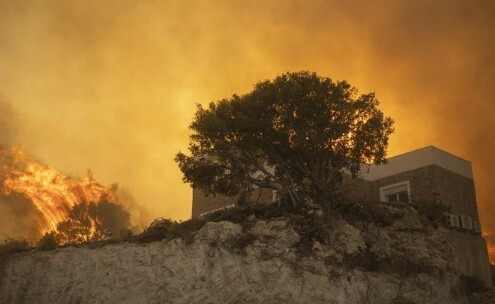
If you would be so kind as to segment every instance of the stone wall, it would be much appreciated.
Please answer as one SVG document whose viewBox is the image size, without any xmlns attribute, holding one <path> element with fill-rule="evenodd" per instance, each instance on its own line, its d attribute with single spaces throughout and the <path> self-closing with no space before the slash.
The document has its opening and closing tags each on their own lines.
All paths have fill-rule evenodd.
<svg viewBox="0 0 495 304">
<path fill-rule="evenodd" d="M 218 209 L 227 207 L 231 206 L 237 202 L 237 197 L 228 197 L 224 195 L 216 194 L 211 194 L 207 195 L 202 191 L 197 189 L 193 189 L 192 218 L 199 218 L 202 214 L 214 211 Z M 264 188 L 257 188 L 252 191 L 250 196 L 249 201 L 257 203 L 271 203 L 273 200 L 273 190 Z"/>
<path fill-rule="evenodd" d="M 347 199 L 352 202 L 375 201 L 377 199 L 373 191 L 375 191 L 373 187 L 373 183 L 369 181 L 359 178 L 352 178 L 348 175 L 344 175 L 340 191 L 343 196 Z"/>
<path fill-rule="evenodd" d="M 463 214 L 470 216 L 474 220 L 479 221 L 476 200 L 474 184 L 473 180 L 448 170 L 435 165 L 420 168 L 400 173 L 395 175 L 382 178 L 371 182 L 372 186 L 372 198 L 376 200 L 380 200 L 379 193 L 380 187 L 402 182 L 409 181 L 411 193 L 410 194 L 412 202 L 419 204 L 423 203 L 440 202 L 448 206 L 452 207 L 452 213 L 460 215 Z"/>
<path fill-rule="evenodd" d="M 416 204 L 421 204 L 435 202 L 441 203 L 452 208 L 451 213 L 458 215 L 468 215 L 474 220 L 479 221 L 475 192 L 474 181 L 471 179 L 435 165 L 419 168 L 383 178 L 370 182 L 372 186 L 371 197 L 377 200 L 379 199 L 379 188 L 385 186 L 407 181 L 410 183 L 410 194 L 412 202 Z M 488 256 L 485 240 L 478 234 L 448 229 L 449 242 L 451 242 L 453 247 L 457 254 L 456 266 L 463 274 L 471 276 L 476 276 L 488 285 L 491 285 L 491 279 Z"/>
<path fill-rule="evenodd" d="M 207 195 L 202 191 L 197 189 L 193 189 L 192 217 L 193 218 L 199 218 L 201 214 L 212 211 L 217 209 L 226 207 L 230 205 L 235 204 L 236 200 L 235 198 L 229 197 L 223 195 L 215 194 L 211 194 Z"/>
</svg>

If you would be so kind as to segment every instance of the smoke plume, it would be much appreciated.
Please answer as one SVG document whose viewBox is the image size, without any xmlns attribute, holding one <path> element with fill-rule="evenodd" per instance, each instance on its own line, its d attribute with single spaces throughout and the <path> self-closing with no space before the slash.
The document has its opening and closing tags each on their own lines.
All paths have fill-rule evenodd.
<svg viewBox="0 0 495 304">
<path fill-rule="evenodd" d="M 395 119 L 396 132 L 391 139 L 390 156 L 432 144 L 473 162 L 482 225 L 495 233 L 494 206 L 491 193 L 495 186 L 495 159 L 491 155 L 494 150 L 495 76 L 495 1 L 424 0 L 372 1 L 283 0 L 273 1 L 143 1 L 86 1 L 78 3 L 58 0 L 35 2 L 8 0 L 0 2 L 0 95 L 18 115 L 15 125 L 17 141 L 25 145 L 28 151 L 65 172 L 77 175 L 90 167 L 105 185 L 117 181 L 134 194 L 138 203 L 150 209 L 154 215 L 183 219 L 191 215 L 191 189 L 183 183 L 172 156 L 179 150 L 186 150 L 188 129 L 197 102 L 204 103 L 250 90 L 254 83 L 287 71 L 310 70 L 337 80 L 345 79 L 363 92 L 375 91 L 384 112 Z M 0 113 L 0 122 L 4 124 L 5 118 Z"/>
<path fill-rule="evenodd" d="M 34 240 L 40 237 L 39 228 L 36 219 L 39 213 L 31 202 L 20 195 L 16 194 L 6 195 L 0 193 L 0 239 L 7 237 L 11 237 L 15 238 L 24 237 Z M 14 144 L 15 140 L 16 120 L 16 116 L 11 106 L 7 103 L 0 100 L 0 185 L 3 183 L 2 174 L 3 161 L 2 156 L 2 146 L 9 146 Z"/>
<path fill-rule="evenodd" d="M 0 146 L 4 145 L 5 146 L 13 145 L 15 136 L 17 122 L 16 121 L 16 116 L 11 106 L 7 103 L 2 100 L 0 94 Z"/>
<path fill-rule="evenodd" d="M 4 195 L 0 194 L 0 239 L 9 237 L 12 238 L 26 238 L 33 241 L 38 239 L 41 235 L 38 224 L 36 219 L 40 216 L 39 212 L 32 203 L 20 195 L 16 194 L 8 195 Z"/>
</svg>

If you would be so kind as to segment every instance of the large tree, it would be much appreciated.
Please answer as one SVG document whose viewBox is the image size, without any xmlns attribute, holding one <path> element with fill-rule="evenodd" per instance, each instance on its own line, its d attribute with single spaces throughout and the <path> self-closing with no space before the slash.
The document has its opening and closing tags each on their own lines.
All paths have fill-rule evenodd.
<svg viewBox="0 0 495 304">
<path fill-rule="evenodd" d="M 183 179 L 194 187 L 209 193 L 218 193 L 233 196 L 241 194 L 252 185 L 276 190 L 283 200 L 298 209 L 310 199 L 318 203 L 332 203 L 335 192 L 342 180 L 343 173 L 356 176 L 363 164 L 379 164 L 385 161 L 389 135 L 393 132 L 393 121 L 378 109 L 378 101 L 373 93 L 359 95 L 356 89 L 344 81 L 336 81 L 308 72 L 285 73 L 271 81 L 267 80 L 256 84 L 253 91 L 241 96 L 234 95 L 230 98 L 212 102 L 206 108 L 198 104 L 194 119 L 190 126 L 193 132 L 190 138 L 189 149 L 190 155 L 179 152 L 175 159 L 184 175 Z"/>
</svg>

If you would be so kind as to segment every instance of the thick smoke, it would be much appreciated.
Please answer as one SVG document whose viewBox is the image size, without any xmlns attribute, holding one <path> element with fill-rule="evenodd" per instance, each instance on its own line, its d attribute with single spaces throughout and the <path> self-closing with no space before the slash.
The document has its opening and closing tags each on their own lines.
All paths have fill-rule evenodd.
<svg viewBox="0 0 495 304">
<path fill-rule="evenodd" d="M 495 138 L 492 133 L 495 129 L 495 53 L 495 2 L 450 0 L 344 1 L 312 0 L 280 1 L 226 1 L 218 0 L 190 2 L 177 0 L 136 2 L 132 1 L 89 1 L 76 5 L 68 1 L 51 0 L 42 2 L 0 1 L 0 92 L 19 113 L 19 139 L 30 152 L 65 172 L 81 173 L 89 166 L 107 184 L 116 180 L 135 194 L 137 202 L 152 209 L 154 215 L 182 219 L 190 216 L 191 190 L 183 184 L 173 157 L 178 150 L 187 148 L 187 126 L 192 118 L 196 102 L 206 102 L 248 91 L 254 83 L 287 71 L 310 70 L 335 79 L 345 79 L 364 92 L 375 91 L 385 113 L 396 119 L 396 134 L 391 138 L 390 155 L 429 145 L 434 145 L 472 161 L 482 222 L 487 229 L 495 231 L 495 206 L 492 202 Z"/>
<path fill-rule="evenodd" d="M 32 241 L 37 240 L 40 236 L 39 227 L 36 219 L 40 217 L 39 212 L 32 203 L 21 196 L 16 194 L 8 195 L 4 195 L 0 194 L 0 240 L 6 238 L 26 238 Z"/>
<path fill-rule="evenodd" d="M 36 241 L 41 237 L 40 228 L 44 221 L 44 216 L 36 207 L 34 203 L 19 193 L 8 193 L 4 191 L 3 187 L 5 175 L 11 166 L 19 166 L 12 163 L 12 150 L 10 147 L 15 144 L 15 131 L 18 124 L 15 113 L 11 106 L 5 103 L 0 103 L 0 240 L 7 238 L 26 238 L 32 242 Z M 131 195 L 125 191 L 117 191 L 117 185 L 112 188 L 117 192 L 119 204 L 105 202 L 97 205 L 98 215 L 105 220 L 105 229 L 110 231 L 112 235 L 117 236 L 121 231 L 131 228 L 130 217 L 126 207 L 120 205 L 120 203 L 130 207 L 137 214 L 143 213 L 141 209 L 137 206 L 133 200 Z M 133 227 L 133 231 L 139 231 L 138 227 Z"/>
<path fill-rule="evenodd" d="M 14 140 L 16 131 L 16 125 L 19 125 L 16 121 L 16 116 L 13 109 L 11 105 L 3 101 L 0 94 L 0 146 L 9 146 L 14 144 Z"/>
<path fill-rule="evenodd" d="M 20 195 L 15 194 L 5 195 L 0 192 L 0 239 L 10 237 L 15 238 L 24 237 L 34 241 L 40 237 L 39 228 L 36 219 L 40 215 L 33 204 Z M 3 173 L 2 169 L 5 161 L 2 156 L 2 147 L 10 146 L 15 144 L 15 134 L 18 123 L 16 120 L 16 114 L 10 105 L 0 100 L 0 186 L 3 182 L 2 177 Z"/>
</svg>

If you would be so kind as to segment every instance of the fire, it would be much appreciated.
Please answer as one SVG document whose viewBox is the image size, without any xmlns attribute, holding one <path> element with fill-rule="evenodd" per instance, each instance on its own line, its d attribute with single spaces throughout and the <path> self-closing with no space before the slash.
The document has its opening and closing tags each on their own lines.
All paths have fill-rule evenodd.
<svg viewBox="0 0 495 304">
<path fill-rule="evenodd" d="M 0 147 L 0 194 L 7 195 L 14 193 L 20 194 L 33 203 L 41 216 L 36 220 L 41 234 L 52 231 L 57 231 L 57 225 L 62 222 L 68 219 L 69 212 L 73 207 L 82 203 L 87 204 L 92 202 L 96 203 L 105 200 L 112 202 L 115 201 L 115 187 L 106 187 L 96 182 L 90 171 L 85 178 L 81 180 L 69 177 L 65 175 L 53 167 L 39 163 L 26 153 L 22 147 L 17 147 L 10 149 Z"/>
<path fill-rule="evenodd" d="M 489 260 L 491 264 L 495 264 L 495 243 L 493 240 L 493 234 L 489 233 L 487 230 L 483 229 L 482 235 L 485 240 L 486 240 L 487 244 L 487 248 L 488 252 Z"/>
</svg>

